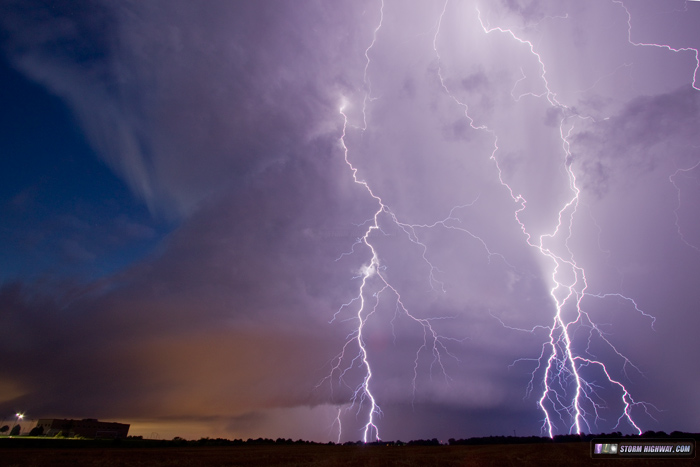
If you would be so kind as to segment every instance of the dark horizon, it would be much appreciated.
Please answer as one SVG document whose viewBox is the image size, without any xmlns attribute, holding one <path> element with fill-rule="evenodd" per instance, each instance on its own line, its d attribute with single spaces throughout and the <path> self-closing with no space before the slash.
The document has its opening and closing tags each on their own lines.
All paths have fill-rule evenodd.
<svg viewBox="0 0 700 467">
<path fill-rule="evenodd" d="M 169 445 L 183 446 L 208 445 L 258 445 L 287 444 L 342 445 L 404 445 L 427 446 L 464 445 L 523 444 L 543 444 L 569 442 L 589 442 L 595 439 L 622 439 L 626 440 L 669 439 L 700 439 L 700 433 L 691 433 L 679 431 L 674 431 L 670 433 L 662 432 L 648 431 L 641 434 L 624 434 L 620 432 L 602 433 L 561 434 L 553 437 L 532 435 L 528 436 L 496 435 L 443 440 L 435 438 L 426 439 L 392 440 L 376 440 L 366 442 L 360 439 L 338 443 L 331 441 L 323 442 L 311 440 L 284 438 L 267 438 L 263 437 L 246 439 L 238 438 L 233 439 L 204 437 L 198 438 L 184 438 L 177 435 L 171 439 L 155 438 L 148 438 L 141 435 L 130 435 L 118 438 L 95 438 L 76 436 L 87 441 L 93 440 L 97 441 L 111 439 L 115 441 L 124 439 L 136 441 L 157 442 L 165 442 Z M 28 439 L 43 438 L 48 440 L 72 438 L 66 434 L 54 435 L 39 434 L 33 435 L 25 433 L 24 434 L 11 436 L 5 434 L 0 435 L 0 439 Z"/>
</svg>

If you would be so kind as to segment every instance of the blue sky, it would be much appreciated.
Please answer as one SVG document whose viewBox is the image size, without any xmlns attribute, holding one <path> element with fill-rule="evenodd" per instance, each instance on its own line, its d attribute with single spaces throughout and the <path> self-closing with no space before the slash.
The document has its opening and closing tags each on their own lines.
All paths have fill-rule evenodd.
<svg viewBox="0 0 700 467">
<path fill-rule="evenodd" d="M 71 111 L 62 100 L 3 62 L 1 97 L 3 107 L 0 140 L 3 155 L 2 159 L 1 206 L 4 221 L 1 235 L 2 281 L 34 280 L 46 275 L 88 281 L 113 273 L 151 253 L 172 227 L 171 223 L 152 215 L 144 204 L 134 197 L 128 188 L 97 156 L 85 138 Z"/>
</svg>

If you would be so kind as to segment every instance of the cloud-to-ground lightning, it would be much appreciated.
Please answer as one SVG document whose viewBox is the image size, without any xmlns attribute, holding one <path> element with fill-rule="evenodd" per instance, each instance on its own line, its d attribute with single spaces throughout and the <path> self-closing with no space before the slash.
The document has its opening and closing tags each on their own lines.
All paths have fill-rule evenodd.
<svg viewBox="0 0 700 467">
<path fill-rule="evenodd" d="M 485 133 L 492 141 L 491 149 L 484 155 L 492 162 L 496 181 L 508 192 L 513 204 L 513 218 L 527 245 L 535 249 L 546 265 L 553 314 L 549 324 L 541 324 L 529 329 L 518 329 L 494 315 L 504 328 L 532 333 L 547 330 L 539 356 L 516 360 L 534 362 L 526 397 L 539 387 L 541 391 L 536 403 L 543 415 L 541 430 L 551 437 L 558 433 L 581 433 L 595 431 L 612 392 L 619 407 L 615 427 L 623 425 L 641 434 L 642 428 L 633 411 L 641 410 L 651 417 L 652 404 L 634 399 L 622 378 L 611 375 L 611 364 L 593 354 L 592 341 L 602 342 L 610 355 L 616 358 L 625 379 L 629 368 L 641 374 L 641 370 L 621 351 L 589 312 L 601 301 L 615 301 L 620 307 L 634 311 L 648 321 L 653 330 L 656 318 L 642 309 L 633 298 L 617 291 L 591 292 L 586 272 L 570 243 L 576 231 L 582 197 L 571 148 L 573 134 L 579 123 L 594 121 L 593 117 L 579 113 L 574 106 L 565 104 L 550 84 L 548 67 L 533 41 L 522 38 L 515 30 L 491 25 L 478 7 L 474 6 L 476 21 L 464 27 L 478 28 L 485 35 L 502 35 L 512 42 L 513 53 L 532 61 L 538 72 L 539 90 L 515 93 L 519 84 L 530 77 L 518 66 L 520 77 L 512 83 L 509 93 L 513 100 L 532 99 L 544 100 L 559 116 L 555 131 L 560 142 L 558 167 L 565 178 L 568 191 L 565 199 L 551 211 L 546 232 L 538 235 L 526 219 L 528 201 L 509 180 L 501 165 L 499 142 L 509 138 L 482 121 L 470 108 L 470 102 L 453 89 L 444 69 L 439 43 L 444 19 L 451 1 L 446 0 L 436 21 L 432 42 L 440 91 L 458 107 L 472 130 Z M 417 235 L 418 230 L 442 228 L 462 231 L 478 242 L 491 258 L 497 255 L 508 268 L 514 268 L 505 256 L 493 251 L 481 237 L 458 225 L 454 212 L 471 204 L 446 208 L 447 217 L 428 223 L 413 223 L 399 219 L 377 189 L 359 175 L 347 137 L 350 128 L 362 133 L 368 129 L 368 107 L 373 103 L 371 84 L 372 50 L 380 39 L 385 15 L 385 3 L 381 1 L 378 26 L 374 29 L 371 42 L 364 52 L 363 93 L 360 125 L 352 126 L 346 109 L 351 104 L 344 100 L 338 111 L 342 119 L 341 149 L 354 183 L 362 187 L 376 205 L 374 213 L 366 223 L 364 232 L 350 252 L 364 251 L 369 259 L 358 273 L 359 286 L 355 297 L 336 311 L 334 321 L 342 313 L 350 313 L 355 325 L 338 355 L 332 361 L 330 374 L 323 380 L 351 388 L 352 396 L 347 408 L 339 410 L 334 422 L 340 439 L 342 432 L 342 412 L 349 411 L 363 419 L 362 438 L 365 442 L 379 439 L 380 401 L 375 397 L 372 358 L 364 338 L 365 326 L 377 311 L 379 302 L 389 295 L 397 311 L 422 326 L 423 340 L 415 354 L 412 392 L 415 398 L 421 352 L 429 351 L 433 357 L 433 363 L 448 382 L 450 377 L 443 363 L 445 357 L 457 358 L 448 349 L 447 342 L 461 338 L 441 336 L 427 318 L 420 317 L 405 305 L 398 287 L 394 286 L 385 271 L 375 237 L 383 233 L 382 225 L 393 225 L 413 244 L 420 248 L 422 258 L 429 268 L 428 282 L 434 290 L 447 293 L 436 273 L 440 270 L 429 258 L 428 248 Z M 652 46 L 675 52 L 694 52 L 696 65 L 691 85 L 696 91 L 700 63 L 696 49 L 632 41 L 631 15 L 621 0 L 611 0 L 626 10 L 628 41 L 635 46 Z M 352 368 L 362 368 L 363 378 L 354 386 L 345 382 L 345 377 Z M 697 164 L 668 177 L 672 184 L 679 173 L 695 169 Z M 569 15 L 557 17 L 566 20 Z"/>
<path fill-rule="evenodd" d="M 544 368 L 542 383 L 543 389 L 538 403 L 544 415 L 543 428 L 551 438 L 555 433 L 555 415 L 570 433 L 581 433 L 585 429 L 590 432 L 592 427 L 586 416 L 595 415 L 593 423 L 598 419 L 598 409 L 601 403 L 597 401 L 596 387 L 581 376 L 581 367 L 594 364 L 602 369 L 608 381 L 620 389 L 623 411 L 618 420 L 618 426 L 624 419 L 641 435 L 641 430 L 635 422 L 630 411 L 636 405 L 641 405 L 646 409 L 649 404 L 634 401 L 623 384 L 610 376 L 604 362 L 579 356 L 574 349 L 572 327 L 583 326 L 603 339 L 625 363 L 625 368 L 630 362 L 607 339 L 582 306 L 583 299 L 591 294 L 587 293 L 588 286 L 584 269 L 578 265 L 569 244 L 574 228 L 574 222 L 580 200 L 580 191 L 572 165 L 569 138 L 574 128 L 572 120 L 588 118 L 577 114 L 559 101 L 546 78 L 547 71 L 542 58 L 531 41 L 522 39 L 511 30 L 487 25 L 482 18 L 481 12 L 477 9 L 478 21 L 485 34 L 497 33 L 505 34 L 526 48 L 527 52 L 537 61 L 544 90 L 541 94 L 530 93 L 525 94 L 534 98 L 545 97 L 550 105 L 561 110 L 563 115 L 559 123 L 559 132 L 562 145 L 562 156 L 571 194 L 556 214 L 556 220 L 550 232 L 534 240 L 521 216 L 527 205 L 527 200 L 520 194 L 516 195 L 512 187 L 505 181 L 497 159 L 498 137 L 494 135 L 494 152 L 490 155 L 496 165 L 500 182 L 509 192 L 513 200 L 519 207 L 515 212 L 515 219 L 526 238 L 527 243 L 551 261 L 551 280 L 553 284 L 550 292 L 555 308 L 555 314 L 549 332 L 549 339 L 543 345 L 536 369 L 532 373 L 533 380 L 538 370 Z M 465 108 L 465 116 L 468 109 L 467 105 L 457 100 L 447 88 L 441 75 L 440 82 L 452 99 Z M 637 311 L 653 320 L 651 316 L 641 311 L 632 298 L 612 293 L 632 303 Z M 555 250 L 554 242 L 555 238 L 563 238 L 564 248 L 559 251 Z M 486 126 L 475 126 L 473 118 L 467 115 L 472 128 L 490 131 Z M 564 318 L 566 307 L 573 308 L 572 318 Z M 563 279 L 562 270 L 571 278 L 568 282 Z M 533 383 L 531 379 L 529 391 Z"/>
<path fill-rule="evenodd" d="M 75 8 L 75 1 L 0 1 L 0 112 L 6 123 L 0 137 L 0 243 L 0 353 L 14 356 L 0 361 L 0 407 L 8 415 L 25 406 L 68 418 L 108 404 L 112 416 L 133 422 L 132 429 L 188 438 L 283 439 L 363 443 L 508 435 L 545 437 L 581 433 L 697 432 L 700 413 L 693 389 L 698 386 L 700 265 L 700 0 L 400 0 L 160 2 L 91 1 L 89 8 Z M 80 379 L 80 397 L 67 388 Z M 87 365 L 70 364 L 88 354 Z"/>
<path fill-rule="evenodd" d="M 490 256 L 499 255 L 491 251 L 483 240 L 460 226 L 453 216 L 454 209 L 464 208 L 468 205 L 453 207 L 447 217 L 430 225 L 411 224 L 401 221 L 374 191 L 367 181 L 358 178 L 358 170 L 350 160 L 350 150 L 346 142 L 346 138 L 349 125 L 345 101 L 338 110 L 344 121 L 340 140 L 345 162 L 352 173 L 353 181 L 364 188 L 377 205 L 373 217 L 364 224 L 368 226 L 362 236 L 353 246 L 364 245 L 370 255 L 369 264 L 365 264 L 359 271 L 360 284 L 357 296 L 343 306 L 334 314 L 334 319 L 345 309 L 356 306 L 355 322 L 357 326 L 349 336 L 340 354 L 335 357 L 328 379 L 338 378 L 339 383 L 344 384 L 344 376 L 355 365 L 361 366 L 365 372 L 362 380 L 353 390 L 351 403 L 347 410 L 355 409 L 358 417 L 366 404 L 366 421 L 362 430 L 363 442 L 380 439 L 376 419 L 383 414 L 372 391 L 372 368 L 363 333 L 366 322 L 376 311 L 381 295 L 387 294 L 394 298 L 396 313 L 401 313 L 422 327 L 422 341 L 415 353 L 412 391 L 415 396 L 420 356 L 426 351 L 432 355 L 431 369 L 435 365 L 446 380 L 450 379 L 442 360 L 447 357 L 458 359 L 448 350 L 447 341 L 460 341 L 464 339 L 444 336 L 438 333 L 430 321 L 440 317 L 422 318 L 412 314 L 404 304 L 400 293 L 383 274 L 379 255 L 372 241 L 373 234 L 382 232 L 380 216 L 384 221 L 396 226 L 410 241 L 421 249 L 423 259 L 430 270 L 428 280 L 430 287 L 445 292 L 435 274 L 437 269 L 426 256 L 427 246 L 418 239 L 417 229 L 440 227 L 462 231 L 480 243 Z M 365 65 L 363 77 L 364 94 L 362 104 L 362 126 L 359 131 L 367 130 L 367 106 L 372 100 L 370 79 L 367 74 L 371 64 L 370 54 L 382 25 L 385 3 L 381 1 L 379 22 L 373 33 L 372 41 L 365 51 Z M 339 440 L 342 433 L 341 411 L 336 418 Z M 369 281 L 376 281 L 376 291 L 369 297 Z M 351 346 L 356 346 L 358 352 L 348 356 Z"/>
<path fill-rule="evenodd" d="M 382 231 L 380 217 L 398 227 L 412 243 L 417 245 L 422 251 L 422 257 L 429 267 L 429 282 L 431 287 L 442 286 L 433 274 L 436 269 L 425 255 L 426 247 L 417 236 L 416 228 L 430 228 L 439 225 L 464 232 L 479 242 L 485 248 L 489 255 L 499 255 L 490 251 L 483 240 L 465 229 L 448 223 L 452 220 L 452 211 L 462 206 L 453 208 L 448 217 L 431 225 L 410 224 L 400 221 L 379 196 L 375 194 L 367 182 L 358 178 L 356 169 L 349 158 L 349 149 L 346 143 L 346 133 L 349 126 L 344 104 L 339 110 L 343 118 L 343 132 L 340 140 L 346 164 L 351 171 L 355 183 L 361 185 L 377 203 L 377 209 L 371 219 L 364 224 L 369 226 L 355 245 L 360 244 L 365 246 L 370 255 L 369 263 L 362 266 L 359 272 L 360 285 L 357 296 L 347 303 L 342 305 L 334 316 L 334 320 L 343 309 L 357 306 L 354 319 L 357 324 L 355 329 L 349 336 L 340 354 L 335 357 L 330 375 L 324 380 L 334 378 L 337 372 L 338 381 L 344 385 L 344 375 L 357 364 L 365 370 L 363 379 L 353 390 L 351 404 L 348 410 L 356 408 L 358 416 L 366 403 L 366 422 L 363 427 L 362 438 L 364 442 L 380 439 L 376 419 L 383 414 L 372 391 L 372 368 L 363 333 L 367 320 L 375 313 L 381 296 L 387 294 L 394 298 L 396 313 L 400 313 L 421 326 L 423 338 L 415 354 L 412 390 L 415 395 L 419 366 L 419 357 L 427 350 L 433 357 L 431 367 L 436 365 L 445 380 L 450 380 L 442 360 L 447 357 L 457 359 L 448 349 L 447 342 L 464 340 L 458 338 L 443 336 L 436 331 L 430 321 L 438 318 L 422 318 L 412 314 L 403 302 L 400 292 L 390 282 L 384 274 L 377 250 L 372 242 L 372 234 Z M 341 415 L 339 411 L 337 420 L 339 439 L 342 432 Z M 374 281 L 377 290 L 369 296 L 370 281 Z M 350 355 L 350 348 L 354 344 L 357 348 L 357 353 Z"/>
</svg>

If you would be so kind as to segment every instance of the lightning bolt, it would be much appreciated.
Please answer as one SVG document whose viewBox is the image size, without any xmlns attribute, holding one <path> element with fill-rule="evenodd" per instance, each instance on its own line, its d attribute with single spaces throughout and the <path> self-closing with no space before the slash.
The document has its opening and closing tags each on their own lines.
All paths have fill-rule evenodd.
<svg viewBox="0 0 700 467">
<path fill-rule="evenodd" d="M 366 411 L 366 422 L 362 430 L 363 441 L 380 440 L 376 419 L 383 414 L 372 391 L 372 380 L 373 374 L 363 332 L 369 318 L 376 312 L 381 296 L 388 293 L 394 297 L 396 312 L 402 314 L 421 326 L 423 333 L 422 342 L 416 352 L 414 363 L 413 392 L 415 396 L 420 354 L 427 350 L 433 355 L 433 365 L 437 366 L 445 379 L 450 380 L 442 360 L 447 356 L 458 359 L 448 350 L 447 341 L 459 342 L 463 340 L 440 335 L 431 324 L 431 320 L 441 318 L 422 318 L 412 314 L 403 302 L 400 292 L 390 283 L 385 275 L 376 249 L 372 242 L 372 233 L 382 231 L 380 224 L 381 216 L 400 228 L 410 240 L 423 250 L 423 257 L 430 269 L 430 285 L 437 281 L 432 274 L 436 269 L 425 256 L 427 248 L 419 239 L 415 229 L 422 227 L 432 227 L 427 225 L 414 225 L 402 222 L 396 216 L 374 191 L 367 182 L 357 177 L 357 170 L 349 159 L 349 149 L 345 142 L 349 122 L 343 105 L 339 111 L 343 118 L 343 132 L 340 140 L 346 163 L 352 174 L 354 182 L 364 188 L 377 204 L 377 208 L 364 234 L 358 242 L 366 248 L 370 255 L 369 264 L 363 265 L 359 272 L 360 283 L 358 295 L 349 302 L 342 305 L 331 321 L 335 320 L 343 310 L 357 304 L 355 318 L 358 325 L 349 336 L 341 352 L 336 356 L 330 373 L 319 385 L 338 374 L 338 381 L 342 383 L 347 372 L 358 364 L 364 371 L 364 376 L 360 384 L 354 388 L 349 409 L 356 407 L 358 417 L 365 403 L 369 406 Z M 351 345 L 357 345 L 358 351 L 347 366 L 341 367 L 348 358 Z M 339 428 L 339 440 L 342 432 L 340 412 L 335 422 Z M 452 228 L 466 232 L 474 237 L 478 238 L 465 229 L 450 225 L 446 228 Z M 370 294 L 369 290 L 371 280 L 375 283 L 376 292 Z M 434 223 L 442 225 L 453 219 L 451 215 L 446 219 Z M 369 303 L 368 296 L 370 295 L 373 303 Z M 489 249 L 489 255 L 499 255 L 492 253 Z"/>
<path fill-rule="evenodd" d="M 569 244 L 574 228 L 574 222 L 580 202 L 580 192 L 571 162 L 570 136 L 574 129 L 574 119 L 591 119 L 591 117 L 581 116 L 559 101 L 549 85 L 545 63 L 532 42 L 521 38 L 512 30 L 488 26 L 482 18 L 481 12 L 477 7 L 477 18 L 485 34 L 499 33 L 507 35 L 514 41 L 526 47 L 531 56 L 537 60 L 544 89 L 541 94 L 529 93 L 516 97 L 511 94 L 516 101 L 526 95 L 536 98 L 545 97 L 550 105 L 561 110 L 564 115 L 560 120 L 559 131 L 566 174 L 568 179 L 571 196 L 557 213 L 557 221 L 552 230 L 535 240 L 521 217 L 527 206 L 527 200 L 520 194 L 515 194 L 511 186 L 505 181 L 496 157 L 498 146 L 496 137 L 491 158 L 495 163 L 501 184 L 507 188 L 514 202 L 521 206 L 514 212 L 515 219 L 526 238 L 526 242 L 552 263 L 550 295 L 555 306 L 553 322 L 549 329 L 549 339 L 544 344 L 527 390 L 532 391 L 536 372 L 544 367 L 542 382 L 543 389 L 538 404 L 544 415 L 542 429 L 552 438 L 555 433 L 554 413 L 568 428 L 569 433 L 582 433 L 584 424 L 589 432 L 592 428 L 586 417 L 591 412 L 598 421 L 601 404 L 594 385 L 583 378 L 581 369 L 588 366 L 600 367 L 608 382 L 620 389 L 623 409 L 616 426 L 625 421 L 641 435 L 641 430 L 632 417 L 631 408 L 640 405 L 646 410 L 653 406 L 645 402 L 636 402 L 622 383 L 612 378 L 604 362 L 579 356 L 573 348 L 573 327 L 580 326 L 589 328 L 589 345 L 594 334 L 601 338 L 624 362 L 623 372 L 629 364 L 639 371 L 606 337 L 582 306 L 583 299 L 588 296 L 600 298 L 615 296 L 631 303 L 636 311 L 655 322 L 654 317 L 642 311 L 633 299 L 617 293 L 593 295 L 587 292 L 588 285 L 585 271 L 577 262 Z M 563 251 L 556 251 L 554 246 L 556 237 L 564 237 Z M 566 308 L 573 308 L 572 318 L 565 318 Z"/>
<path fill-rule="evenodd" d="M 639 47 L 652 47 L 664 49 L 675 53 L 688 52 L 694 54 L 696 65 L 693 74 L 693 78 L 691 84 L 693 88 L 700 91 L 700 87 L 698 87 L 698 71 L 700 68 L 700 58 L 698 49 L 687 47 L 675 48 L 669 45 L 664 44 L 637 42 L 632 40 L 632 16 L 628 9 L 625 5 L 622 0 L 612 0 L 614 3 L 619 5 L 625 12 L 627 16 L 627 22 L 628 42 L 633 45 Z"/>
<path fill-rule="evenodd" d="M 432 325 L 432 321 L 450 318 L 446 317 L 423 318 L 412 313 L 404 303 L 398 289 L 390 283 L 386 276 L 373 240 L 373 234 L 382 233 L 381 222 L 387 222 L 395 226 L 414 244 L 421 250 L 421 255 L 429 270 L 428 281 L 431 289 L 445 292 L 442 282 L 437 277 L 439 271 L 428 258 L 427 247 L 420 239 L 419 230 L 441 227 L 462 232 L 481 244 L 490 259 L 495 256 L 507 263 L 502 255 L 489 249 L 484 240 L 459 224 L 454 211 L 468 207 L 475 202 L 453 207 L 445 218 L 430 224 L 416 224 L 402 221 L 372 188 L 368 182 L 358 177 L 358 170 L 350 160 L 350 151 L 346 140 L 350 121 L 346 112 L 347 102 L 343 101 L 338 111 L 344 121 L 340 140 L 345 162 L 351 173 L 354 183 L 362 187 L 375 202 L 377 207 L 372 218 L 363 224 L 367 226 L 362 237 L 354 244 L 351 251 L 342 255 L 354 253 L 359 244 L 369 252 L 369 263 L 362 266 L 359 272 L 360 285 L 357 295 L 349 302 L 342 305 L 333 316 L 332 323 L 344 310 L 357 306 L 353 320 L 358 325 L 349 335 L 340 353 L 334 358 L 330 374 L 322 380 L 319 386 L 328 380 L 332 381 L 337 373 L 339 384 L 344 384 L 344 377 L 355 366 L 362 367 L 364 375 L 359 385 L 352 389 L 352 395 L 348 410 L 355 408 L 358 417 L 366 404 L 365 414 L 366 421 L 362 429 L 363 442 L 380 439 L 376 419 L 381 416 L 382 412 L 372 391 L 373 372 L 363 332 L 369 318 L 376 313 L 381 296 L 389 294 L 395 303 L 395 314 L 391 321 L 392 325 L 397 315 L 401 314 L 420 326 L 422 333 L 422 340 L 416 351 L 413 366 L 412 392 L 415 399 L 421 356 L 427 352 L 433 357 L 429 368 L 437 367 L 439 372 L 446 381 L 451 380 L 444 365 L 444 358 L 458 359 L 448 348 L 449 342 L 461 342 L 466 339 L 442 336 Z M 373 99 L 370 79 L 368 73 L 371 63 L 371 51 L 375 44 L 384 19 L 384 1 L 381 1 L 379 22 L 373 33 L 372 41 L 365 51 L 365 66 L 363 76 L 362 126 L 358 129 L 363 132 L 368 128 L 367 107 Z M 338 425 L 338 440 L 342 434 L 341 411 L 333 423 Z M 369 292 L 370 287 L 377 289 L 373 294 Z M 356 353 L 351 353 L 352 346 L 358 349 Z"/>
<path fill-rule="evenodd" d="M 571 151 L 571 137 L 579 122 L 595 120 L 562 103 L 548 81 L 546 64 L 533 43 L 521 37 L 513 30 L 491 25 L 484 21 L 480 8 L 475 8 L 478 25 L 485 35 L 502 34 L 536 62 L 541 91 L 516 94 L 517 85 L 528 77 L 522 69 L 509 94 L 515 102 L 524 98 L 543 99 L 561 114 L 558 127 L 562 168 L 568 183 L 568 196 L 553 214 L 549 230 L 538 236 L 523 218 L 527 208 L 527 200 L 507 180 L 499 160 L 499 134 L 470 114 L 469 103 L 452 90 L 443 68 L 438 43 L 450 0 L 446 0 L 436 23 L 432 43 L 437 65 L 437 76 L 442 90 L 461 110 L 471 129 L 488 134 L 493 142 L 489 156 L 500 184 L 509 194 L 515 206 L 513 217 L 528 246 L 536 250 L 548 265 L 553 316 L 549 325 L 539 325 L 529 329 L 514 328 L 493 314 L 504 328 L 533 333 L 544 329 L 547 335 L 538 357 L 517 359 L 514 363 L 528 361 L 535 363 L 526 392 L 527 397 L 539 386 L 542 392 L 536 402 L 543 415 L 541 429 L 551 437 L 563 427 L 567 433 L 590 432 L 602 417 L 601 411 L 608 406 L 601 394 L 602 387 L 590 375 L 602 376 L 610 391 L 615 391 L 620 408 L 615 428 L 625 423 L 641 435 L 642 431 L 631 411 L 642 410 L 651 417 L 650 409 L 657 410 L 652 404 L 634 399 L 625 384 L 611 374 L 609 366 L 591 353 L 593 339 L 601 340 L 621 363 L 624 376 L 630 368 L 641 374 L 641 370 L 620 351 L 587 311 L 598 300 L 616 300 L 649 321 L 653 330 L 655 318 L 640 307 L 633 298 L 617 292 L 589 292 L 586 272 L 570 246 L 581 204 L 581 197 Z M 460 231 L 481 245 L 489 259 L 497 258 L 510 268 L 515 269 L 504 256 L 492 250 L 483 239 L 460 225 L 455 211 L 470 207 L 476 200 L 452 208 L 444 218 L 430 223 L 413 223 L 400 219 L 367 180 L 362 179 L 353 163 L 348 134 L 352 129 L 364 133 L 369 127 L 367 108 L 374 100 L 370 77 L 372 50 L 379 39 L 384 19 L 385 2 L 381 0 L 379 20 L 373 32 L 371 43 L 364 51 L 363 93 L 361 126 L 352 126 L 347 111 L 350 103 L 343 99 L 338 111 L 342 121 L 342 133 L 339 140 L 344 159 L 354 182 L 366 192 L 376 205 L 373 215 L 363 224 L 364 232 L 345 255 L 365 251 L 369 260 L 358 271 L 359 286 L 356 295 L 336 311 L 331 322 L 348 313 L 354 325 L 341 350 L 331 361 L 331 371 L 318 385 L 328 382 L 349 388 L 352 395 L 345 408 L 339 408 L 334 424 L 338 426 L 338 440 L 342 439 L 342 414 L 348 411 L 363 419 L 361 433 L 364 442 L 380 439 L 378 421 L 382 414 L 375 392 L 371 353 L 365 341 L 366 325 L 378 311 L 380 300 L 394 302 L 395 316 L 404 315 L 421 327 L 423 339 L 415 353 L 412 392 L 416 395 L 420 356 L 427 352 L 432 355 L 431 369 L 436 366 L 447 383 L 450 379 L 444 363 L 445 358 L 459 359 L 449 351 L 449 343 L 465 340 L 440 335 L 430 321 L 450 318 L 424 318 L 411 311 L 404 303 L 399 289 L 390 282 L 374 239 L 385 232 L 381 226 L 392 225 L 420 250 L 422 258 L 428 269 L 428 282 L 432 290 L 447 293 L 439 277 L 440 270 L 431 262 L 428 249 L 418 233 L 424 229 L 442 228 Z M 696 63 L 691 86 L 697 90 L 699 62 L 697 49 L 632 41 L 631 15 L 621 0 L 611 0 L 627 12 L 628 41 L 635 46 L 657 47 L 674 52 L 694 52 Z M 361 370 L 362 380 L 354 386 L 345 381 L 353 368 Z M 585 349 L 578 351 L 576 333 L 587 334 Z M 697 167 L 700 163 L 687 169 L 681 169 L 669 178 L 679 192 L 673 177 Z M 541 373 L 540 384 L 534 383 Z"/>
</svg>

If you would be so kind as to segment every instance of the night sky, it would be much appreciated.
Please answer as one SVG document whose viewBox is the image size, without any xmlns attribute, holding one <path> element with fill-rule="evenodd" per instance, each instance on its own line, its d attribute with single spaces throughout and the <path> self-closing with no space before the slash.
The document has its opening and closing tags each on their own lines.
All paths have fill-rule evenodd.
<svg viewBox="0 0 700 467">
<path fill-rule="evenodd" d="M 700 2 L 676 0 L 324 1 L 68 1 L 2 0 L 0 8 L 0 413 L 8 421 L 18 411 L 30 418 L 95 418 L 132 424 L 130 434 L 151 437 L 297 438 L 325 441 L 543 435 L 577 432 L 699 431 L 700 275 Z"/>
</svg>

